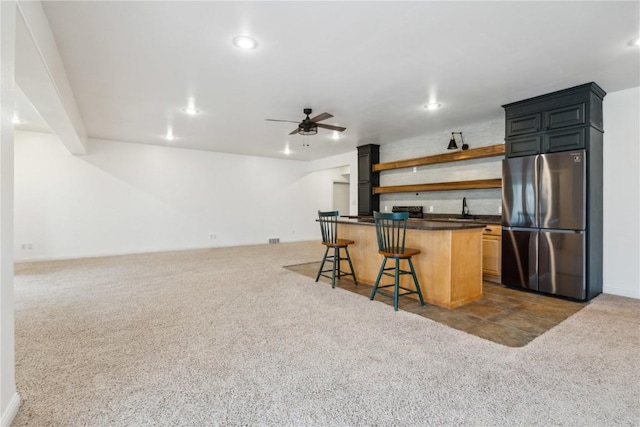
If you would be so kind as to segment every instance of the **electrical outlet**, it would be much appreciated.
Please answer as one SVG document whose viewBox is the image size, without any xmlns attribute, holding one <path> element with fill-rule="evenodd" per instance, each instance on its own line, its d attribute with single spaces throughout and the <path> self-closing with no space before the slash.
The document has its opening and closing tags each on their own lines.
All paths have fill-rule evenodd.
<svg viewBox="0 0 640 427">
<path fill-rule="evenodd" d="M 216 234 L 210 234 L 210 239 L 213 240 L 217 238 Z"/>
<path fill-rule="evenodd" d="M 417 167 L 413 167 L 413 173 L 416 173 L 417 171 Z"/>
<path fill-rule="evenodd" d="M 384 211 L 387 212 L 388 212 L 388 206 L 384 206 Z"/>
<path fill-rule="evenodd" d="M 499 206 L 498 209 L 498 213 L 501 214 L 502 214 L 502 206 Z"/>
<path fill-rule="evenodd" d="M 433 206 L 429 206 L 429 212 L 432 213 L 434 212 L 434 208 Z"/>
</svg>

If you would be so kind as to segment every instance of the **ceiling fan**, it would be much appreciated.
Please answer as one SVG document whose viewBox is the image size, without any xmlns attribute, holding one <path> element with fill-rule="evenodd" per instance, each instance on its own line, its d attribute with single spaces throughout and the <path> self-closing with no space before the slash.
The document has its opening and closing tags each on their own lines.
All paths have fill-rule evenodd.
<svg viewBox="0 0 640 427">
<path fill-rule="evenodd" d="M 337 126 L 319 123 L 317 122 L 324 120 L 334 117 L 334 116 L 326 112 L 318 115 L 313 118 L 308 117 L 312 112 L 312 108 L 306 108 L 302 111 L 307 117 L 299 123 L 295 121 L 270 119 L 264 119 L 268 121 L 298 123 L 298 127 L 288 135 L 300 134 L 303 135 L 313 135 L 317 134 L 317 129 L 322 128 L 341 132 L 347 129 L 339 126 Z"/>
</svg>

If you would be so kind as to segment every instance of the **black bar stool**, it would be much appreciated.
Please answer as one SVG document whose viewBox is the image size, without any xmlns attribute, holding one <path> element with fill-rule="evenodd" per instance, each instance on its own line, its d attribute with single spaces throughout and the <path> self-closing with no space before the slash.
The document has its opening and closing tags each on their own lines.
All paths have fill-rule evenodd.
<svg viewBox="0 0 640 427">
<path fill-rule="evenodd" d="M 355 284 L 357 285 L 357 281 L 348 249 L 348 245 L 356 242 L 344 239 L 338 239 L 337 234 L 337 229 L 338 225 L 337 220 L 339 214 L 338 211 L 323 212 L 318 211 L 319 220 L 322 236 L 322 244 L 326 246 L 326 250 L 315 281 L 318 282 L 321 275 L 332 279 L 332 288 L 335 288 L 336 270 L 338 279 L 345 276 L 352 276 Z M 351 272 L 347 273 L 341 271 L 340 262 L 343 260 L 348 261 Z M 323 270 L 325 263 L 328 259 L 332 259 L 332 269 Z M 347 257 L 341 257 L 340 250 L 344 249 Z M 333 249 L 333 255 L 328 255 L 330 249 Z M 327 275 L 328 272 L 331 272 L 331 276 Z"/>
<path fill-rule="evenodd" d="M 412 256 L 420 253 L 420 250 L 405 247 L 406 224 L 409 216 L 409 212 L 387 213 L 374 212 L 374 216 L 379 250 L 378 252 L 385 257 L 383 261 L 369 300 L 373 300 L 377 292 L 394 299 L 394 310 L 398 311 L 398 297 L 402 296 L 417 293 L 421 304 L 425 305 L 420 287 L 411 258 Z M 400 276 L 406 274 L 411 274 L 413 278 L 415 286 L 415 290 L 400 286 Z M 383 274 L 394 278 L 394 283 L 386 285 L 380 286 L 380 281 Z M 407 260 L 411 270 L 403 270 L 399 268 L 401 260 Z M 386 287 L 394 287 L 394 293 L 391 294 L 378 290 Z M 395 266 L 391 267 L 385 268 L 387 260 L 391 258 L 395 260 Z M 400 288 L 405 292 L 401 294 L 399 292 Z M 393 270 L 393 273 L 388 273 L 389 270 Z"/>
</svg>

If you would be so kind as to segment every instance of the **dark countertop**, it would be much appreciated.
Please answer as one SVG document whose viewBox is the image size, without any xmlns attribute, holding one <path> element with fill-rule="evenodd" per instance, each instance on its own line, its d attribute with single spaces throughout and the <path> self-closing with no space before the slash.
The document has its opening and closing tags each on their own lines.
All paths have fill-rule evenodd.
<svg viewBox="0 0 640 427">
<path fill-rule="evenodd" d="M 445 220 L 435 221 L 424 219 L 418 219 L 410 218 L 407 224 L 407 229 L 430 230 L 451 230 L 474 229 L 483 228 L 487 225 L 485 223 L 467 222 L 469 221 L 460 222 Z M 340 223 L 369 226 L 374 226 L 374 221 L 373 217 L 342 217 L 337 221 Z"/>
<path fill-rule="evenodd" d="M 502 215 L 472 215 L 470 219 L 465 219 L 462 221 L 467 222 L 476 223 L 490 225 L 502 225 Z M 461 220 L 461 214 L 441 214 L 425 213 L 422 218 L 426 220 L 439 221 L 451 221 L 452 219 L 456 219 Z"/>
<path fill-rule="evenodd" d="M 424 213 L 422 219 L 416 218 L 410 218 L 410 221 L 446 222 L 448 224 L 455 223 L 459 224 L 489 225 L 502 225 L 502 217 L 499 215 L 472 215 L 471 218 L 463 219 L 460 214 L 444 214 Z M 373 222 L 373 216 L 342 216 L 341 218 L 359 219 L 364 221 Z"/>
</svg>

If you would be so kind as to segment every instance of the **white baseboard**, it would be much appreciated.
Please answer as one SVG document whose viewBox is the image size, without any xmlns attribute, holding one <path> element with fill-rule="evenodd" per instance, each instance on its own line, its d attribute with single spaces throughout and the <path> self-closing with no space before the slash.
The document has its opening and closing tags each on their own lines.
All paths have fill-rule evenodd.
<svg viewBox="0 0 640 427">
<path fill-rule="evenodd" d="M 17 392 L 15 392 L 9 404 L 4 412 L 0 418 L 0 427 L 10 427 L 14 419 L 18 412 L 20 405 L 21 398 Z"/>
<path fill-rule="evenodd" d="M 192 250 L 213 249 L 248 246 L 268 245 L 268 239 L 259 241 L 236 243 L 228 243 L 215 245 L 211 244 L 206 245 L 157 249 L 142 249 L 134 251 L 118 251 L 99 253 L 93 253 L 82 255 L 73 255 L 57 257 L 41 256 L 29 258 L 18 258 L 14 253 L 14 263 L 17 264 L 36 262 L 61 261 L 70 260 L 120 256 L 159 253 L 188 251 Z M 319 241 L 320 237 L 315 237 L 296 236 L 296 238 L 290 239 L 285 239 L 281 238 L 280 243 L 290 243 L 310 241 Z"/>
<path fill-rule="evenodd" d="M 603 286 L 603 293 L 621 296 L 633 298 L 640 299 L 640 290 L 632 290 L 624 288 L 620 288 L 607 286 Z"/>
</svg>

